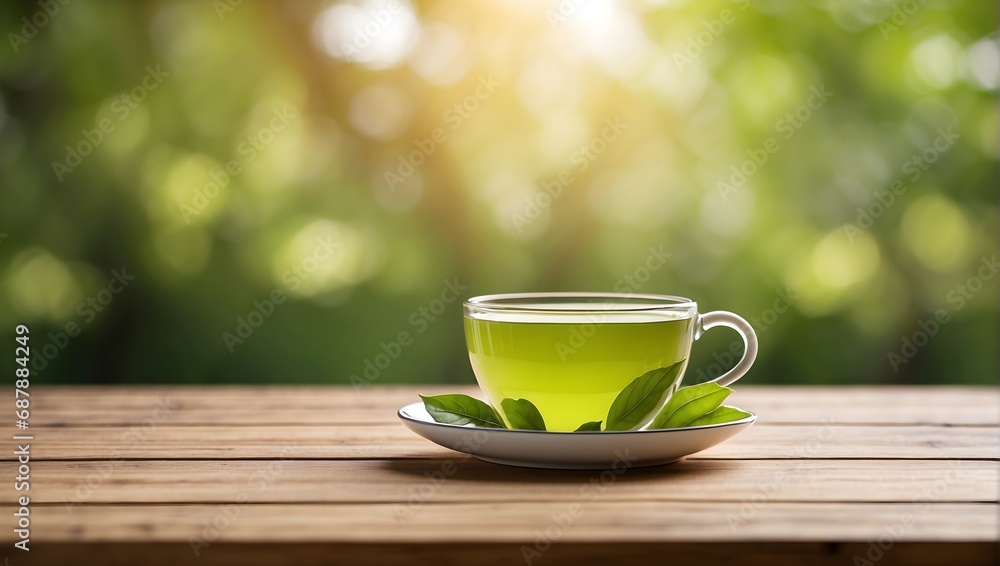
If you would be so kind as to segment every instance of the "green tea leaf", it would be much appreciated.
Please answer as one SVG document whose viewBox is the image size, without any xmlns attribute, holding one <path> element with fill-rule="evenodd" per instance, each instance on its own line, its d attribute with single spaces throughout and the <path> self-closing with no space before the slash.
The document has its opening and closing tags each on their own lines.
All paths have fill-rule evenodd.
<svg viewBox="0 0 1000 566">
<path fill-rule="evenodd" d="M 487 403 L 463 394 L 446 394 L 444 395 L 428 396 L 420 395 L 427 411 L 436 422 L 441 423 L 459 425 L 473 424 L 474 426 L 486 428 L 506 428 L 502 420 L 495 410 Z"/>
<path fill-rule="evenodd" d="M 704 416 L 718 408 L 727 397 L 732 393 L 732 389 L 722 386 L 715 382 L 706 382 L 697 385 L 679 388 L 653 421 L 649 428 L 654 429 L 677 428 L 688 426 L 691 422 Z"/>
<path fill-rule="evenodd" d="M 668 393 L 670 387 L 679 377 L 684 361 L 680 361 L 668 367 L 655 369 L 645 373 L 634 380 L 622 390 L 611 405 L 606 422 L 605 431 L 611 431 L 629 430 L 640 427 L 662 402 Z"/>
<path fill-rule="evenodd" d="M 751 416 L 751 413 L 742 410 L 736 407 L 723 405 L 711 412 L 690 422 L 687 426 L 699 426 L 724 423 L 728 422 L 737 421 Z"/>
<path fill-rule="evenodd" d="M 501 405 L 504 413 L 512 428 L 524 430 L 538 430 L 542 431 L 546 430 L 544 421 L 539 411 L 531 402 L 526 399 L 516 399 L 506 398 L 501 401 Z"/>
<path fill-rule="evenodd" d="M 573 432 L 597 431 L 601 431 L 601 426 L 603 421 L 592 421 L 583 424 L 577 429 Z"/>
</svg>

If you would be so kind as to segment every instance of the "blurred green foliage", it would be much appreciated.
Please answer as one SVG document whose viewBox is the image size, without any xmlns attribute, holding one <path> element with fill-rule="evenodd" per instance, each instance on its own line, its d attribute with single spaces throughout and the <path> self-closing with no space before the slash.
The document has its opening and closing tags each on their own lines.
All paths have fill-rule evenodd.
<svg viewBox="0 0 1000 566">
<path fill-rule="evenodd" d="M 983 1 L 646 2 L 513 0 L 349 3 L 53 0 L 3 3 L 0 9 L 0 166 L 0 331 L 13 358 L 13 325 L 30 324 L 37 379 L 46 382 L 307 382 L 345 384 L 405 331 L 412 340 L 374 382 L 473 382 L 464 348 L 460 303 L 438 301 L 451 281 L 465 297 L 494 292 L 621 289 L 691 296 L 706 310 L 731 310 L 759 320 L 760 356 L 748 383 L 989 383 L 997 376 L 997 280 L 989 268 L 997 243 L 997 4 Z M 690 375 L 708 372 L 736 336 L 714 330 L 696 344 Z M 652 248 L 671 255 L 643 273 Z"/>
</svg>

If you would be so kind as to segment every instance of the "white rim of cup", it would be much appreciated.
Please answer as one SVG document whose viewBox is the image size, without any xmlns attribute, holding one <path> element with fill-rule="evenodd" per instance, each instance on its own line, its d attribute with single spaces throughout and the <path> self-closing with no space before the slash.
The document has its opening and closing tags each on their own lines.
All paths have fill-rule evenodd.
<svg viewBox="0 0 1000 566">
<path fill-rule="evenodd" d="M 531 293 L 515 293 L 483 295 L 470 298 L 462 303 L 466 310 L 479 309 L 488 311 L 515 312 L 579 313 L 583 314 L 613 311 L 618 312 L 635 312 L 654 311 L 666 309 L 677 310 L 694 309 L 697 313 L 697 303 L 689 298 L 669 295 L 629 293 L 571 292 L 535 292 Z M 598 299 L 593 308 L 561 308 L 557 305 L 541 302 L 537 304 L 525 303 L 515 303 L 510 305 L 500 304 L 499 301 L 507 301 L 549 299 L 585 299 Z M 656 304 L 637 302 L 630 305 L 630 301 L 649 301 Z"/>
</svg>

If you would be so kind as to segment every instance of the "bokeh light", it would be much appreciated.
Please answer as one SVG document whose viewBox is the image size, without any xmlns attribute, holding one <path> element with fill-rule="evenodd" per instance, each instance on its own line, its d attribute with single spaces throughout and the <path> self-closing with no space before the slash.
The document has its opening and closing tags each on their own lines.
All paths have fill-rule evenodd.
<svg viewBox="0 0 1000 566">
<path fill-rule="evenodd" d="M 0 334 L 24 322 L 41 336 L 82 320 L 75 308 L 105 286 L 112 270 L 125 268 L 136 277 L 47 368 L 46 381 L 216 381 L 345 383 L 380 343 L 413 328 L 410 317 L 456 280 L 466 296 L 497 292 L 579 290 L 665 293 L 692 296 L 705 310 L 724 309 L 759 318 L 783 295 L 793 302 L 761 335 L 761 358 L 747 380 L 782 383 L 984 382 L 996 374 L 996 279 L 984 280 L 984 291 L 966 302 L 936 339 L 896 373 L 884 356 L 935 309 L 955 309 L 947 297 L 996 253 L 1000 60 L 995 3 L 920 4 L 904 23 L 893 19 L 893 3 L 864 1 L 792 3 L 589 0 L 585 2 L 510 0 L 326 0 L 300 3 L 242 2 L 220 13 L 212 3 L 183 0 L 139 3 L 72 3 L 19 49 L 0 49 Z M 458 303 L 420 333 L 405 359 L 385 371 L 380 382 L 470 382 Z M 220 336 L 277 291 L 287 297 L 239 351 L 229 353 Z M 0 8 L 2 30 L 17 30 L 36 5 L 6 2 Z M 713 349 L 728 347 L 710 334 L 694 348 L 691 368 L 710 363 Z M 661 248 L 667 257 L 637 289 L 626 281 Z M 844 365 L 812 363 L 813 353 L 843 353 Z M 131 351 L 120 359 L 96 360 L 92 351 Z M 955 356 L 970 360 L 953 371 Z"/>
</svg>

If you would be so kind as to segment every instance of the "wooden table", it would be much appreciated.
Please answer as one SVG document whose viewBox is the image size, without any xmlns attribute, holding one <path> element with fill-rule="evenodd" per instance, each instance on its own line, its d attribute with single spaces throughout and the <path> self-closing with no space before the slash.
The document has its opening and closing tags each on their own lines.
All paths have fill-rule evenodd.
<svg viewBox="0 0 1000 566">
<path fill-rule="evenodd" d="M 271 564 L 384 564 L 712 564 L 965 565 L 998 563 L 998 487 L 1000 483 L 1000 394 L 996 389 L 947 387 L 808 388 L 740 386 L 731 401 L 760 415 L 759 422 L 742 436 L 674 465 L 629 471 L 612 479 L 599 473 L 521 469 L 484 463 L 437 446 L 409 432 L 397 420 L 395 410 L 421 393 L 474 392 L 470 388 L 432 386 L 348 388 L 292 387 L 32 387 L 30 492 L 14 492 L 13 440 L 8 440 L 0 466 L 7 496 L 2 509 L 5 564 Z M 12 530 L 15 495 L 30 494 L 30 554 L 13 548 Z M 14 406 L 7 393 L 2 406 Z"/>
</svg>

